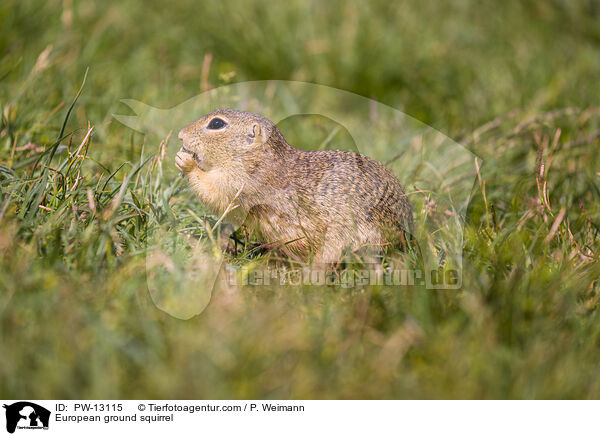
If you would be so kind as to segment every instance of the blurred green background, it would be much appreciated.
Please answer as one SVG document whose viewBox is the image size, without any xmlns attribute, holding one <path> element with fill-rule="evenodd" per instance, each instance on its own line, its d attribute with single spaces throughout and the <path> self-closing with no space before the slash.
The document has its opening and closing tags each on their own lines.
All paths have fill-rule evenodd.
<svg viewBox="0 0 600 436">
<path fill-rule="evenodd" d="M 555 1 L 341 2 L 296 1 L 273 3 L 254 1 L 191 2 L 27 1 L 5 0 L 0 5 L 0 396 L 10 398 L 600 398 L 599 240 L 600 212 L 600 1 Z M 220 289 L 203 314 L 186 322 L 171 317 L 154 307 L 145 285 L 144 246 L 156 226 L 195 225 L 189 210 L 204 211 L 181 193 L 183 181 L 163 178 L 161 157 L 145 152 L 158 147 L 111 118 L 113 113 L 129 113 L 119 99 L 132 98 L 166 109 L 213 87 L 233 82 L 266 79 L 307 81 L 344 89 L 395 107 L 445 133 L 484 159 L 466 222 L 463 286 L 461 291 L 430 291 L 418 286 L 404 288 L 266 287 Z M 89 67 L 86 82 L 73 109 L 69 109 Z M 243 255 L 230 263 L 256 262 Z"/>
</svg>

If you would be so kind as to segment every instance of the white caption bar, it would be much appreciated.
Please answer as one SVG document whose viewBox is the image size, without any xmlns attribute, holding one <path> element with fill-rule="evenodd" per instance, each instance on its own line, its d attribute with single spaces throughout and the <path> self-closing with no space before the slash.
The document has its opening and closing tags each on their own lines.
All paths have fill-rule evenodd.
<svg viewBox="0 0 600 436">
<path fill-rule="evenodd" d="M 81 401 L 5 400 L 2 425 L 8 433 L 24 436 L 29 434 L 40 435 L 34 430 L 44 430 L 43 435 L 105 435 L 109 432 L 163 435 L 167 432 L 195 432 L 209 434 L 256 434 L 267 435 L 296 434 L 305 436 L 309 432 L 321 434 L 430 434 L 458 435 L 555 434 L 579 434 L 597 432 L 596 416 L 600 405 L 597 401 L 265 401 L 258 400 L 238 401 L 136 401 Z"/>
</svg>

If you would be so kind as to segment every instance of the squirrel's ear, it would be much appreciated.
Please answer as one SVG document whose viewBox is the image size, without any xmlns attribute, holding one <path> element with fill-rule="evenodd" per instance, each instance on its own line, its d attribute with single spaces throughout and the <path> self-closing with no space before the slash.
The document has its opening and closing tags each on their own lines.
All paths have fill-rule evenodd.
<svg viewBox="0 0 600 436">
<path fill-rule="evenodd" d="M 247 135 L 247 141 L 249 145 L 261 145 L 263 142 L 262 128 L 261 127 L 258 123 L 253 123 L 251 126 L 250 130 Z"/>
</svg>

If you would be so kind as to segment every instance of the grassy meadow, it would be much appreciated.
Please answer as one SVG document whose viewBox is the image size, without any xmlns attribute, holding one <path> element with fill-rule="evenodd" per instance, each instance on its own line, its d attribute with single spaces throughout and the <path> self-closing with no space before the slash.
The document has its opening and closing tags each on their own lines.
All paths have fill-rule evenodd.
<svg viewBox="0 0 600 436">
<path fill-rule="evenodd" d="M 594 0 L 398 2 L 293 1 L 274 3 L 251 1 L 193 2 L 58 0 L 4 0 L 0 6 L 0 397 L 17 399 L 252 398 L 279 399 L 374 398 L 600 398 L 600 2 Z M 185 180 L 177 176 L 172 156 L 179 146 L 176 136 L 158 138 L 132 130 L 114 119 L 113 114 L 135 115 L 121 99 L 134 99 L 159 108 L 171 108 L 209 89 L 240 82 L 271 79 L 310 82 L 345 90 L 398 109 L 453 139 L 478 157 L 477 176 L 464 223 L 462 289 L 430 291 L 423 286 L 232 286 L 219 282 L 200 314 L 185 321 L 158 309 L 149 290 L 147 248 L 165 243 L 158 234 L 190 234 L 207 246 L 213 262 L 205 268 L 266 266 L 268 259 L 250 244 L 235 254 L 220 252 L 215 241 L 222 224 L 187 192 Z M 344 147 L 351 137 L 328 121 L 301 118 L 282 121 L 281 131 L 296 144 L 326 144 L 330 148 Z M 178 289 L 175 275 L 157 279 L 163 293 Z M 169 266 L 168 257 L 149 261 Z M 415 215 L 423 214 L 423 204 L 415 204 Z"/>
</svg>

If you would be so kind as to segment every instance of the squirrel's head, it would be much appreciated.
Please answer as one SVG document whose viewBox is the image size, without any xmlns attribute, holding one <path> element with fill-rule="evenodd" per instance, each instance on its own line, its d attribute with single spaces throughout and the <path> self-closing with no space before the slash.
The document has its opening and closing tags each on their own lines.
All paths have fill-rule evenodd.
<svg viewBox="0 0 600 436">
<path fill-rule="evenodd" d="M 266 152 L 266 148 L 273 140 L 272 136 L 280 138 L 280 134 L 274 124 L 268 119 L 257 114 L 229 109 L 219 109 L 208 114 L 180 130 L 178 137 L 183 141 L 183 150 L 189 152 L 193 155 L 197 165 L 201 170 L 206 171 L 213 167 L 222 167 L 231 168 L 243 165 L 247 160 Z"/>
</svg>

